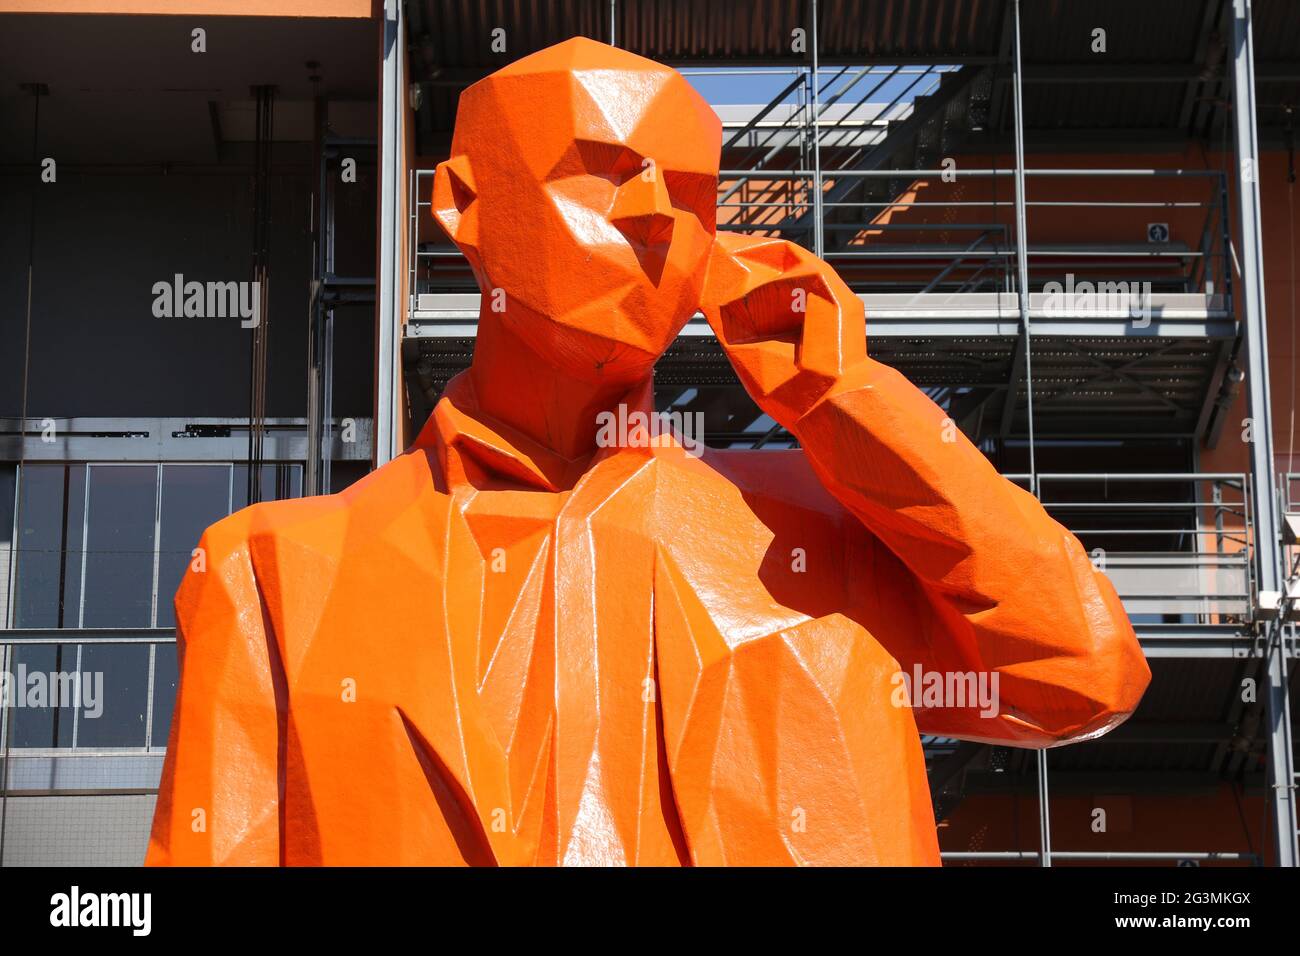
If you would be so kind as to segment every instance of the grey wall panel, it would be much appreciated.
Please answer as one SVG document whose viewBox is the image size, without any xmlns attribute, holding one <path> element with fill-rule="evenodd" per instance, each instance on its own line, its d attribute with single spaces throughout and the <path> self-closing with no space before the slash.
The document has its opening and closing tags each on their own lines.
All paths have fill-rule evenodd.
<svg viewBox="0 0 1300 956">
<path fill-rule="evenodd" d="M 39 186 L 32 308 L 28 416 L 240 415 L 248 410 L 249 332 L 236 318 L 158 318 L 153 315 L 154 284 L 182 274 L 186 281 L 247 281 L 251 279 L 252 206 L 251 183 L 246 176 L 148 173 L 94 174 L 63 170 L 56 183 Z M 306 176 L 276 175 L 272 185 L 271 373 L 267 394 L 271 416 L 305 416 L 305 325 L 310 276 L 309 214 Z M 25 215 L 6 222 L 4 248 L 18 253 L 2 265 L 6 298 L 0 335 L 21 357 L 25 319 L 28 222 Z M 0 207 L 23 192 L 17 177 L 5 177 Z M 18 415 L 13 386 L 5 388 L 3 414 Z"/>
<path fill-rule="evenodd" d="M 156 318 L 153 285 L 183 274 L 186 281 L 221 282 L 251 280 L 252 199 L 250 178 L 238 174 L 173 172 L 167 175 L 138 169 L 115 174 L 60 170 L 57 183 L 39 186 L 32 293 L 28 417 L 95 416 L 236 416 L 248 414 L 249 331 L 235 318 Z M 272 177 L 269 415 L 274 418 L 306 415 L 306 326 L 311 270 L 307 176 L 284 173 Z M 0 417 L 20 415 L 27 299 L 29 185 L 23 176 L 0 175 L 0 283 Z M 372 306 L 339 309 L 335 407 L 341 415 L 368 415 L 371 403 Z M 338 233 L 339 249 L 356 250 L 353 259 L 373 258 L 373 235 L 349 228 Z"/>
<path fill-rule="evenodd" d="M 20 796 L 11 795 L 7 801 L 2 866 L 136 866 L 141 864 L 146 850 L 156 795 Z"/>
</svg>

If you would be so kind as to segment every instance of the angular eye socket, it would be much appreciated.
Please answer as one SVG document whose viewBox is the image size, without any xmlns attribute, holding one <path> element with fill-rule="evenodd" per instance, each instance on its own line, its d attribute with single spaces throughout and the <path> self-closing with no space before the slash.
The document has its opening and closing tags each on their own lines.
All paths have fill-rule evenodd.
<svg viewBox="0 0 1300 956">
<path fill-rule="evenodd" d="M 644 171 L 643 159 L 638 153 L 622 145 L 583 140 L 579 140 L 575 143 L 583 172 L 604 178 L 618 186 Z"/>
<path fill-rule="evenodd" d="M 547 180 L 562 180 L 585 176 L 596 177 L 618 187 L 651 169 L 660 178 L 674 208 L 693 214 L 709 232 L 716 232 L 717 176 L 708 174 L 673 170 L 653 166 L 651 160 L 624 145 L 579 139 L 547 176 Z"/>
<path fill-rule="evenodd" d="M 664 182 L 673 206 L 694 214 L 705 228 L 712 232 L 716 230 L 717 184 L 717 177 L 706 174 L 665 170 L 663 174 Z"/>
</svg>

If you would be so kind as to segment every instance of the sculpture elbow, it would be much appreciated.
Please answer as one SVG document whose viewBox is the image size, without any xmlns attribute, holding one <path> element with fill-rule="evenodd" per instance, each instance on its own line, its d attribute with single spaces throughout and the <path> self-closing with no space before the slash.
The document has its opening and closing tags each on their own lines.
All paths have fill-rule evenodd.
<svg viewBox="0 0 1300 956">
<path fill-rule="evenodd" d="M 1043 726 L 1047 739 L 1043 745 L 1052 746 L 1096 739 L 1123 723 L 1137 708 L 1149 684 L 1152 674 L 1127 612 L 1109 579 L 1094 566 L 1075 536 L 1065 532 L 1066 580 L 1072 580 L 1073 588 L 1063 599 L 1074 598 L 1078 612 L 1073 617 L 1073 638 L 1068 632 L 1061 638 L 1063 655 L 1044 664 L 1045 671 L 1056 678 L 1062 709 Z"/>
<path fill-rule="evenodd" d="M 1124 722 L 1136 710 L 1151 680 L 1151 671 L 1128 620 L 1124 617 L 1102 633 L 1094 635 L 1090 646 L 1074 653 L 1035 661 L 1016 676 L 1015 685 L 999 715 L 1020 746 L 1053 747 L 1099 738 Z"/>
</svg>

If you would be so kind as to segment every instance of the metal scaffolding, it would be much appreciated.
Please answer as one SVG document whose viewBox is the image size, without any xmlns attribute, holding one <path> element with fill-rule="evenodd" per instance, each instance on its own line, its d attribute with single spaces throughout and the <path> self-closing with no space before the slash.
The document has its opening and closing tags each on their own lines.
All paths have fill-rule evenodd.
<svg viewBox="0 0 1300 956">
<path fill-rule="evenodd" d="M 1243 322 L 1249 405 L 1253 439 L 1250 443 L 1251 478 L 1255 499 L 1259 591 L 1264 594 L 1280 594 L 1280 612 L 1274 620 L 1259 622 L 1262 652 L 1266 657 L 1266 695 L 1269 745 L 1267 752 L 1269 803 L 1276 861 L 1283 866 L 1297 866 L 1296 780 L 1288 694 L 1287 658 L 1282 632 L 1286 614 L 1285 579 L 1277 512 L 1265 308 L 1259 184 L 1260 165 L 1255 88 L 1255 74 L 1250 0 L 1232 0 L 1233 130 L 1239 177 L 1237 183 L 1240 217 Z"/>
<path fill-rule="evenodd" d="M 790 237 L 834 263 L 867 307 L 872 355 L 903 370 L 972 435 L 1019 443 L 1029 473 L 1015 476 L 1086 541 L 1141 542 L 1148 550 L 1110 554 L 1112 574 L 1151 661 L 1208 660 L 1262 664 L 1267 672 L 1269 800 L 1274 860 L 1295 865 L 1294 771 L 1287 699 L 1287 661 L 1295 652 L 1292 632 L 1267 622 L 1269 593 L 1283 590 L 1269 420 L 1250 10 L 1247 0 L 1205 5 L 1198 56 L 1210 65 L 1216 46 L 1206 40 L 1231 14 L 1234 42 L 1227 54 L 1233 94 L 1237 177 L 1218 169 L 1053 168 L 1026 162 L 1025 84 L 1055 81 L 1025 61 L 1019 0 L 1003 4 L 995 55 L 899 59 L 854 54 L 839 44 L 828 70 L 820 41 L 826 27 L 815 0 L 802 7 L 810 47 L 804 63 L 714 67 L 690 61 L 700 76 L 751 72 L 792 76 L 765 106 L 744 112 L 724 108 L 724 164 L 719 191 L 719 227 Z M 408 396 L 418 419 L 471 355 L 479 298 L 458 253 L 429 228 L 430 171 L 393 166 L 385 174 L 409 177 L 410 299 L 402 345 Z M 1255 439 L 1248 473 L 1061 474 L 1039 472 L 1043 428 L 1054 441 L 1159 436 L 1214 443 L 1242 378 L 1247 382 Z M 708 410 L 712 442 L 741 448 L 790 444 L 746 402 L 701 316 L 695 317 L 660 366 L 655 385 L 662 403 Z M 1198 245 L 1153 235 L 1142 245 L 1035 244 L 1027 229 L 1030 210 L 1105 209 L 1110 202 L 1115 210 L 1198 210 L 1204 216 Z M 991 197 L 921 198 L 914 185 L 941 181 L 952 169 L 938 164 L 950 129 L 976 138 L 1008 116 L 1014 157 L 1010 167 L 960 169 L 963 182 L 990 182 Z M 1098 860 L 1261 861 L 1260 855 L 1209 852 L 1093 853 L 1052 848 L 1047 752 L 1037 753 L 1040 850 L 945 854 L 945 859 L 1037 862 Z M 1123 310 L 1053 311 L 1044 283 L 1071 272 L 1151 283 L 1148 322 L 1137 323 Z M 957 243 L 888 243 L 892 237 L 941 227 L 889 222 L 884 213 L 928 208 L 984 209 L 988 221 L 945 225 L 945 232 L 967 234 Z M 1140 181 L 1151 189 L 1135 198 L 1032 196 L 1028 184 Z M 607 35 L 638 51 L 634 0 L 610 0 Z M 1188 83 L 1179 122 L 1212 123 L 1197 94 L 1214 80 L 1204 66 Z M 1234 180 L 1241 213 L 1239 245 L 1233 245 L 1230 203 Z M 1119 504 L 1110 498 L 1125 482 L 1138 491 Z M 1240 253 L 1240 298 L 1234 297 L 1233 255 Z M 1162 523 L 1174 513 L 1190 516 L 1190 529 Z M 1087 497 L 1078 487 L 1102 484 L 1106 493 Z M 1244 721 L 1239 701 L 1230 708 L 1233 722 Z M 1099 525 L 1104 508 L 1123 517 Z M 1014 189 L 1000 196 L 995 184 L 1009 180 Z M 1078 69 L 1077 82 L 1099 79 Z"/>
</svg>

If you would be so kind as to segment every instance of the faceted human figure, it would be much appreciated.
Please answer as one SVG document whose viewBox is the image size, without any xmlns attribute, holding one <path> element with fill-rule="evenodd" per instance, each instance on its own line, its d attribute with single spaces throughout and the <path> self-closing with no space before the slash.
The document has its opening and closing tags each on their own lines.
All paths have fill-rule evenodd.
<svg viewBox="0 0 1300 956">
<path fill-rule="evenodd" d="M 338 495 L 254 505 L 210 527 L 177 597 L 182 676 L 148 856 L 153 864 L 402 864 L 599 865 L 938 864 L 937 839 L 919 732 L 1036 749 L 1099 736 L 1127 718 L 1150 675 L 1121 603 L 1078 542 L 1027 493 L 1005 480 L 930 400 L 895 371 L 868 358 L 862 305 L 826 263 L 786 241 L 718 233 L 714 215 L 722 130 L 708 104 L 672 69 L 589 40 L 576 38 L 517 61 L 463 92 L 450 157 L 435 173 L 433 213 L 466 256 L 484 293 L 473 365 L 451 382 L 411 449 Z M 709 451 L 652 428 L 652 366 L 700 307 L 754 401 L 798 438 L 799 451 Z"/>
</svg>

